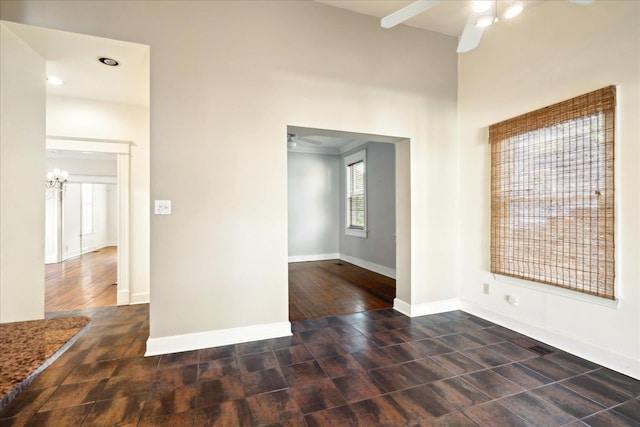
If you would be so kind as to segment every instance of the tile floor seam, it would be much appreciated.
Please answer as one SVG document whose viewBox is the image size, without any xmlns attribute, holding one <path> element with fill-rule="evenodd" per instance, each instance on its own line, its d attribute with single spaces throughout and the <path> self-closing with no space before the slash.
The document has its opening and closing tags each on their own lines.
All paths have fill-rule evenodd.
<svg viewBox="0 0 640 427">
<path fill-rule="evenodd" d="M 600 410 L 596 412 L 592 413 L 581 418 L 579 418 L 579 420 L 584 422 L 589 425 L 592 425 L 584 421 L 587 419 L 595 416 L 600 414 L 604 414 L 612 410 L 610 407 L 605 407 Z M 629 419 L 622 414 L 619 415 L 622 416 L 627 419 Z M 631 421 L 635 423 L 635 421 L 631 420 Z"/>
<path fill-rule="evenodd" d="M 44 402 L 35 409 L 32 415 L 34 415 L 40 412 L 40 411 L 48 402 L 58 389 L 59 385 L 57 386 L 55 386 L 55 390 L 46 398 Z"/>
<path fill-rule="evenodd" d="M 548 385 L 542 386 L 537 388 L 542 388 L 546 386 L 552 385 L 556 385 L 561 387 L 564 389 L 574 393 L 586 400 L 587 400 L 596 405 L 603 408 L 602 410 L 598 411 L 598 413 L 611 408 L 606 406 L 588 397 L 583 395 L 572 389 L 564 386 L 560 383 L 565 380 L 560 380 Z M 556 403 L 545 396 L 537 396 L 552 404 Z M 591 413 L 593 414 L 588 415 L 582 418 L 590 417 L 596 413 Z M 575 417 L 581 419 L 581 418 Z"/>
<path fill-rule="evenodd" d="M 581 419 L 577 417 L 570 414 L 569 414 L 560 407 L 555 404 L 555 402 L 553 402 L 543 399 L 543 398 L 532 393 L 530 393 L 530 390 L 526 390 L 522 392 L 512 396 L 515 396 L 519 394 L 527 393 L 540 400 L 541 400 L 546 403 L 549 404 L 555 408 L 560 412 L 564 414 L 566 414 L 575 419 L 570 422 L 566 424 L 569 424 L 579 419 Z M 507 398 L 511 396 L 506 396 L 498 400 L 502 400 Z"/>
<path fill-rule="evenodd" d="M 609 405 L 608 405 L 604 402 L 600 402 L 586 395 L 581 392 L 580 391 L 568 386 L 566 386 L 561 383 L 565 382 L 570 379 L 578 377 L 583 375 L 585 374 L 581 374 L 573 377 L 562 380 L 559 384 L 560 385 L 567 389 L 568 389 L 584 398 L 593 402 L 599 405 L 599 406 L 603 406 L 607 409 L 609 409 L 613 406 Z M 626 400 L 628 400 L 632 399 L 632 397 L 628 397 L 630 398 Z M 620 401 L 617 405 L 620 403 L 625 403 Z"/>
<path fill-rule="evenodd" d="M 491 403 L 499 405 L 501 407 L 508 412 L 512 414 L 516 417 L 520 419 L 526 424 L 528 425 L 529 423 L 527 419 L 512 411 L 508 408 L 503 405 L 495 399 L 490 401 L 479 405 L 475 405 L 475 407 L 486 405 Z M 465 412 L 468 409 L 470 408 L 465 408 Z"/>
<path fill-rule="evenodd" d="M 478 406 L 489 402 L 497 400 L 491 396 L 487 393 L 468 381 L 460 375 L 460 380 L 465 382 L 468 386 L 476 390 L 480 393 L 487 397 L 488 401 L 475 405 L 471 405 L 471 407 L 476 406 Z"/>
<path fill-rule="evenodd" d="M 502 378 L 514 385 L 518 387 L 524 389 L 522 390 L 527 391 L 530 389 L 528 389 L 506 377 L 497 372 L 493 369 L 490 370 L 495 373 Z M 506 365 L 501 365 L 504 366 Z M 514 393 L 517 394 L 519 393 Z"/>
<path fill-rule="evenodd" d="M 590 378 L 604 386 L 608 386 L 601 378 L 597 377 L 589 376 Z M 600 366 L 593 370 L 585 373 L 585 375 L 587 375 L 606 369 L 606 368 Z M 630 396 L 631 399 L 635 398 L 640 397 L 640 386 L 638 389 L 638 393 L 634 395 L 632 391 L 628 393 L 631 397 Z M 627 391 L 614 385 L 614 389 L 615 388 L 620 391 L 623 391 L 624 394 L 627 394 Z"/>
<path fill-rule="evenodd" d="M 608 408 L 607 411 L 611 411 L 616 413 L 619 416 L 623 417 L 623 418 L 628 420 L 632 423 L 636 423 L 640 425 L 640 422 L 637 421 L 633 419 L 618 411 L 617 412 L 613 406 L 612 408 Z M 616 406 L 619 406 L 623 404 L 627 402 L 624 402 L 619 405 Z"/>
<path fill-rule="evenodd" d="M 619 415 L 629 420 L 634 423 L 636 423 L 640 425 L 640 421 L 637 421 L 632 418 L 629 417 L 621 412 L 616 410 L 615 408 L 625 404 L 626 403 L 630 401 L 628 399 L 627 401 L 620 404 L 613 408 L 609 408 L 609 410 L 614 412 Z M 640 420 L 640 414 L 638 414 L 639 418 Z M 636 399 L 632 399 L 630 400 L 634 400 Z"/>
</svg>

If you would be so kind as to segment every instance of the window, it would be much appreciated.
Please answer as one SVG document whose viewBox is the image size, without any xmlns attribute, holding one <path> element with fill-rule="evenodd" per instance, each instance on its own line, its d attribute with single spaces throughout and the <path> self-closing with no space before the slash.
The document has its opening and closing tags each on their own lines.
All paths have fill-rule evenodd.
<svg viewBox="0 0 640 427">
<path fill-rule="evenodd" d="M 82 208 L 81 223 L 82 227 L 81 232 L 83 234 L 89 234 L 93 233 L 93 184 L 89 183 L 81 183 L 81 210 Z"/>
<path fill-rule="evenodd" d="M 491 151 L 491 272 L 531 280 L 614 300 L 614 141 L 615 87 L 611 86 L 490 126 L 489 132 Z"/>
<path fill-rule="evenodd" d="M 352 236 L 366 238 L 367 234 L 366 225 L 366 149 L 344 158 L 346 170 L 346 223 L 345 234 Z"/>
</svg>

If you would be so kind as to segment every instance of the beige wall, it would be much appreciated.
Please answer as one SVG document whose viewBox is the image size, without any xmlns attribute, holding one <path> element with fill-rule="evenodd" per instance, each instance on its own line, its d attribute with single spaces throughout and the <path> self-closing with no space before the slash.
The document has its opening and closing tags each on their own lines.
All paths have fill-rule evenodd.
<svg viewBox="0 0 640 427">
<path fill-rule="evenodd" d="M 47 111 L 46 128 L 48 136 L 127 141 L 131 141 L 130 173 L 130 298 L 133 303 L 149 302 L 150 277 L 150 198 L 149 194 L 150 176 L 149 107 L 56 96 L 47 96 Z"/>
<path fill-rule="evenodd" d="M 399 149 L 398 159 L 410 155 L 410 167 L 398 175 L 398 182 L 412 181 L 398 191 L 398 205 L 410 194 L 411 210 L 398 215 L 398 245 L 410 242 L 411 254 L 399 250 L 398 278 L 410 278 L 411 287 L 398 289 L 398 297 L 413 305 L 460 298 L 463 308 L 640 378 L 640 245 L 639 136 L 640 14 L 638 2 L 595 2 L 586 8 L 569 2 L 547 2 L 525 11 L 515 22 L 503 22 L 487 31 L 479 48 L 460 56 L 456 71 L 455 39 L 402 26 L 390 31 L 380 29 L 378 20 L 309 2 L 110 2 L 4 1 L 0 5 L 2 19 L 151 45 L 151 199 L 173 199 L 173 216 L 151 217 L 151 336 L 160 337 L 287 321 L 287 270 L 286 125 L 292 125 L 406 137 L 412 141 Z M 489 272 L 489 154 L 485 131 L 491 123 L 614 83 L 619 89 L 617 161 L 617 280 L 622 298 L 617 308 L 547 292 L 539 287 L 494 277 Z M 517 294 L 521 305 L 512 306 L 503 301 L 506 294 Z M 491 284 L 491 295 L 482 295 L 482 282 Z M 459 94 L 456 117 L 456 75 Z"/>
<path fill-rule="evenodd" d="M 0 137 L 0 322 L 11 322 L 44 318 L 44 223 L 45 135 L 45 61 L 4 25 L 0 23 L 0 53 L 12 59 L 0 61 Z"/>
<path fill-rule="evenodd" d="M 638 165 L 640 158 L 638 119 L 640 115 L 640 3 L 628 1 L 599 1 L 585 7 L 567 2 L 548 2 L 525 11 L 516 22 L 502 23 L 487 31 L 479 48 L 459 57 L 460 207 L 460 296 L 463 308 L 539 338 L 549 343 L 636 377 L 640 377 L 640 200 L 638 188 L 640 177 Z M 487 128 L 490 124 L 612 84 L 618 87 L 616 158 L 616 279 L 621 298 L 618 307 L 599 304 L 597 298 L 576 299 L 572 293 L 549 293 L 549 286 L 529 284 L 513 279 L 495 277 L 489 272 L 490 152 L 487 142 Z M 518 306 L 509 305 L 504 299 L 506 294 L 515 295 L 521 301 Z M 482 283 L 491 284 L 491 295 L 482 294 Z"/>
<path fill-rule="evenodd" d="M 403 202 L 411 199 L 411 166 L 407 167 L 410 163 L 410 142 L 405 140 L 396 143 L 395 159 L 396 163 L 395 171 L 396 177 L 396 274 L 396 283 L 412 283 L 411 278 L 411 209 L 407 209 L 408 204 Z M 396 286 L 396 299 L 407 302 L 412 301 L 411 287 L 402 287 Z"/>
<path fill-rule="evenodd" d="M 147 44 L 151 46 L 151 199 L 172 199 L 173 215 L 151 217 L 151 338 L 288 321 L 287 234 L 286 125 L 291 125 L 405 137 L 411 139 L 411 214 L 400 217 L 411 220 L 411 254 L 410 289 L 398 290 L 412 305 L 453 298 L 458 294 L 454 278 L 456 213 L 450 196 L 455 193 L 456 39 L 403 26 L 390 31 L 379 28 L 379 20 L 312 2 L 111 2 L 3 1 L 1 18 L 29 24 Z M 409 242 L 408 236 L 398 236 L 398 242 Z"/>
</svg>

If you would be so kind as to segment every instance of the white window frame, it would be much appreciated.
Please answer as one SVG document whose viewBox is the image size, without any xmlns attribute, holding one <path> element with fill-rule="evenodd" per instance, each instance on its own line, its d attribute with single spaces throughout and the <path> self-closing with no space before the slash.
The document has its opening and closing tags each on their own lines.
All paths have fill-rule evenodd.
<svg viewBox="0 0 640 427">
<path fill-rule="evenodd" d="M 345 187 L 345 199 L 344 197 L 345 205 L 345 235 L 354 237 L 367 238 L 368 229 L 367 228 L 368 224 L 367 213 L 367 173 L 366 150 L 365 149 L 344 157 Z M 350 191 L 348 178 L 348 170 L 349 166 L 362 161 L 364 166 L 364 228 L 356 228 L 350 226 L 349 197 L 349 191 Z"/>
</svg>

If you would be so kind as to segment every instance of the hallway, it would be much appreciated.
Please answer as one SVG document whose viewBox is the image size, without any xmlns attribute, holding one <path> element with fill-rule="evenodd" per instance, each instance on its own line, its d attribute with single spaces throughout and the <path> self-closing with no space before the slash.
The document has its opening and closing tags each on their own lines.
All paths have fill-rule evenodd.
<svg viewBox="0 0 640 427">
<path fill-rule="evenodd" d="M 116 305 L 117 282 L 117 247 L 111 246 L 64 261 L 59 264 L 49 264 L 45 266 L 45 312 L 53 312 L 111 306 Z"/>
</svg>

